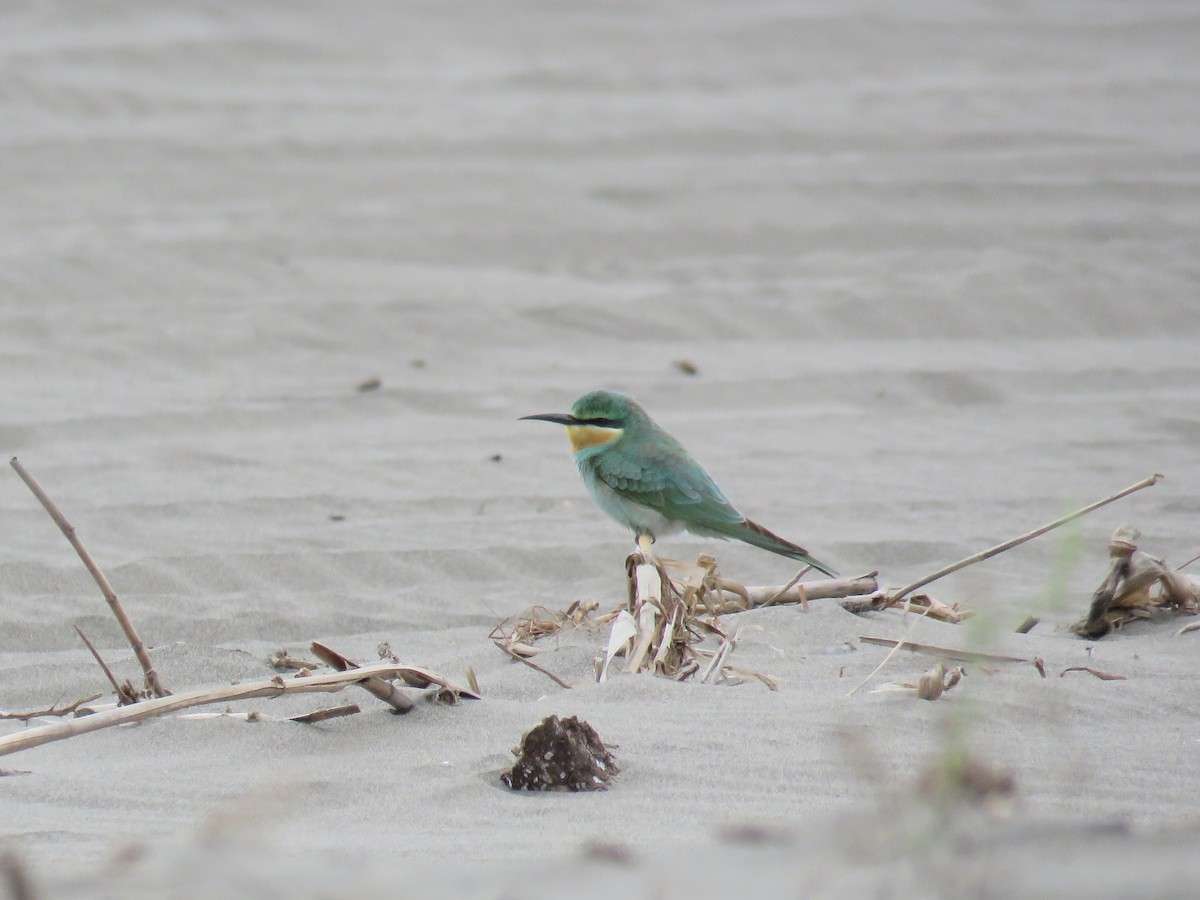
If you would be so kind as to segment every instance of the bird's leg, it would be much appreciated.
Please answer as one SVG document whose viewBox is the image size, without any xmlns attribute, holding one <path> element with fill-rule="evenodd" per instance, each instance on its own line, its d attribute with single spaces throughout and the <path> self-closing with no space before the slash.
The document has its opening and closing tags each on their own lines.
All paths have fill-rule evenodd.
<svg viewBox="0 0 1200 900">
<path fill-rule="evenodd" d="M 664 564 L 656 555 L 653 550 L 655 539 L 653 534 L 647 532 L 637 534 L 636 539 L 637 548 L 632 556 L 640 563 L 651 565 L 658 571 L 664 586 L 669 586 L 670 582 L 669 575 Z"/>
<path fill-rule="evenodd" d="M 635 537 L 636 544 L 645 561 L 655 565 L 657 561 L 652 548 L 654 541 L 653 535 L 648 533 L 640 533 Z"/>
<path fill-rule="evenodd" d="M 662 582 L 662 569 L 652 549 L 653 535 L 646 533 L 636 533 L 635 538 L 635 549 L 626 559 L 629 592 L 628 603 L 630 610 L 636 612 L 647 595 L 643 585 L 639 587 L 639 581 L 646 579 L 648 571 L 652 570 L 657 574 L 656 581 Z M 656 590 L 656 595 L 661 598 L 661 590 Z"/>
</svg>

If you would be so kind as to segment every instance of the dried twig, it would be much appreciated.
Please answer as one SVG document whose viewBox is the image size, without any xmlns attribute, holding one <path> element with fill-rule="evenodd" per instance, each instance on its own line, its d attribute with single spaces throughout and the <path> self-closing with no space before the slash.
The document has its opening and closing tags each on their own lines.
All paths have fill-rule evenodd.
<svg viewBox="0 0 1200 900">
<path fill-rule="evenodd" d="M 781 600 L 790 589 L 796 587 L 799 595 L 799 601 L 803 609 L 807 611 L 809 597 L 804 585 L 800 585 L 801 578 L 814 568 L 810 565 L 805 565 L 789 581 L 774 594 L 761 603 L 762 607 L 768 607 Z"/>
<path fill-rule="evenodd" d="M 870 636 L 860 636 L 859 640 L 865 643 L 912 651 L 940 658 L 956 661 L 981 663 L 1032 662 L 1033 658 L 974 651 L 966 651 L 949 648 L 944 648 L 932 645 Z"/>
<path fill-rule="evenodd" d="M 414 701 L 402 692 L 394 683 L 378 677 L 369 677 L 358 683 L 368 692 L 392 706 L 400 714 L 407 713 L 415 707 Z M 360 668 L 358 664 L 329 647 L 314 641 L 310 648 L 313 654 L 336 671 L 341 672 Z"/>
<path fill-rule="evenodd" d="M 1185 562 L 1176 567 L 1177 571 L 1181 571 L 1199 560 L 1200 560 L 1200 555 L 1196 555 L 1189 559 Z"/>
<path fill-rule="evenodd" d="M 629 607 L 592 621 L 613 620 L 604 658 L 597 661 L 597 679 L 603 682 L 617 653 L 626 653 L 625 672 L 649 671 L 682 681 L 702 672 L 701 681 L 737 683 L 734 676 L 758 679 L 774 691 L 778 681 L 762 673 L 736 671 L 727 661 L 737 642 L 729 639 L 715 621 L 701 616 L 716 616 L 779 603 L 792 603 L 878 591 L 874 572 L 856 579 L 837 579 L 799 584 L 795 578 L 786 585 L 748 588 L 718 575 L 715 558 L 702 554 L 694 566 L 655 557 L 649 545 L 640 547 L 626 559 Z M 537 651 L 531 646 L 512 643 L 515 632 L 501 629 L 491 635 L 506 637 L 506 652 L 528 656 Z M 711 654 L 697 646 L 709 632 L 723 640 L 721 646 Z M 668 575 L 667 566 L 677 572 L 677 580 Z M 712 657 L 702 668 L 699 656 Z M 537 637 L 528 629 L 521 633 L 532 638 Z"/>
<path fill-rule="evenodd" d="M 726 663 L 722 672 L 722 679 L 724 683 L 737 684 L 752 680 L 758 681 L 774 692 L 779 690 L 779 679 L 766 673 L 745 669 Z"/>
<path fill-rule="evenodd" d="M 220 712 L 187 713 L 172 717 L 181 721 L 208 721 L 216 719 L 227 719 L 252 723 L 267 721 L 282 721 L 279 717 L 265 715 L 256 710 L 244 711 L 233 711 L 230 707 Z"/>
<path fill-rule="evenodd" d="M 846 611 L 856 615 L 863 615 L 869 612 L 877 612 L 882 610 L 885 597 L 881 594 L 877 593 L 872 595 L 847 597 L 839 602 L 839 606 Z"/>
<path fill-rule="evenodd" d="M 905 610 L 918 612 L 925 617 L 954 624 L 958 624 L 970 616 L 971 612 L 959 609 L 958 604 L 946 604 L 936 600 L 926 594 L 911 595 L 903 601 Z M 879 612 L 887 609 L 892 605 L 887 595 L 877 591 L 873 595 L 848 597 L 838 604 L 847 611 L 859 615 L 869 612 Z"/>
<path fill-rule="evenodd" d="M 1104 672 L 1088 666 L 1072 666 L 1064 669 L 1060 674 L 1060 678 L 1065 676 L 1069 672 L 1081 671 L 1091 674 L 1101 680 L 1109 681 L 1118 680 L 1127 680 L 1127 676 L 1118 674 Z"/>
<path fill-rule="evenodd" d="M 1104 499 L 1089 505 L 1032 531 L 959 561 L 890 594 L 888 598 L 888 605 L 893 605 L 915 590 L 941 578 L 975 563 L 985 560 L 1054 529 L 1130 494 L 1156 484 L 1164 477 L 1160 474 L 1155 474 Z M 898 649 L 898 644 L 868 676 L 846 695 L 851 696 L 856 693 L 864 686 L 887 664 Z M 929 613 L 931 607 L 915 619 L 905 636 L 910 636 L 924 616 Z"/>
<path fill-rule="evenodd" d="M 55 705 L 47 709 L 14 713 L 0 712 L 0 720 L 8 720 L 27 721 L 34 718 L 43 717 L 61 717 L 75 712 L 80 706 L 98 699 L 103 695 L 100 693 L 96 693 L 77 700 L 72 703 L 62 707 Z"/>
<path fill-rule="evenodd" d="M 481 699 L 481 695 L 472 688 L 464 687 L 451 681 L 446 677 L 425 668 L 411 665 L 403 665 L 397 672 L 398 678 L 409 686 L 422 690 L 435 686 L 440 689 L 433 697 L 440 702 L 455 703 L 459 697 L 476 700 Z"/>
<path fill-rule="evenodd" d="M 748 586 L 737 590 L 740 586 L 726 580 L 721 581 L 721 593 L 709 606 L 708 612 L 721 615 L 767 606 L 799 603 L 822 599 L 836 599 L 873 594 L 878 590 L 877 573 L 872 572 L 862 576 L 851 578 L 816 580 L 800 584 L 795 579 L 783 586 Z"/>
<path fill-rule="evenodd" d="M 1020 634 L 1028 634 L 1040 621 L 1039 617 L 1029 616 L 1019 625 L 1015 631 Z"/>
<path fill-rule="evenodd" d="M 504 642 L 500 640 L 493 640 L 493 642 L 500 650 L 508 655 L 513 659 L 545 675 L 563 688 L 570 689 L 571 685 L 567 683 L 558 676 L 515 651 L 506 646 Z"/>
<path fill-rule="evenodd" d="M 325 673 L 287 679 L 277 675 L 269 680 L 201 689 L 143 701 L 132 706 L 118 707 L 90 715 L 49 724 L 0 737 L 0 756 L 109 727 L 164 715 L 197 706 L 247 699 L 278 697 L 287 694 L 319 692 L 335 692 L 373 677 L 398 676 L 412 686 L 423 687 L 436 684 L 444 689 L 457 690 L 463 697 L 474 698 L 478 696 L 465 689 L 456 689 L 440 676 L 418 667 L 389 662 L 370 665 L 342 672 Z"/>
<path fill-rule="evenodd" d="M 908 594 L 921 587 L 973 564 L 988 559 L 1070 522 L 1132 493 L 1157 484 L 1164 476 L 1160 474 L 1155 474 L 1112 495 L 1020 536 L 968 557 L 941 569 L 889 595 L 889 604 L 893 605 Z"/>
<path fill-rule="evenodd" d="M 357 704 L 348 704 L 340 706 L 321 709 L 306 714 L 290 717 L 290 721 L 307 724 L 313 724 L 331 719 L 353 715 L 362 711 Z"/>
<path fill-rule="evenodd" d="M 889 652 L 880 662 L 866 677 L 847 693 L 847 697 L 852 696 L 864 687 L 875 675 L 879 673 L 898 652 L 906 641 L 897 641 Z M 913 634 L 924 616 L 928 615 L 933 607 L 929 606 L 920 614 L 916 616 L 904 635 L 905 640 Z"/>
<path fill-rule="evenodd" d="M 65 517 L 35 479 L 14 456 L 9 463 L 40 502 L 72 546 L 99 587 L 134 651 L 144 672 L 146 685 L 149 691 L 160 698 L 170 693 L 161 683 L 145 647 L 105 576 L 94 561 L 78 537 L 74 527 Z"/>
<path fill-rule="evenodd" d="M 118 683 L 111 670 L 103 659 L 94 645 L 81 629 L 75 624 L 76 632 L 101 668 L 112 686 L 117 696 L 119 705 L 127 705 L 138 702 L 139 697 L 128 681 L 123 684 Z"/>
<path fill-rule="evenodd" d="M 736 646 L 738 634 L 734 634 L 725 638 L 700 676 L 699 681 L 702 684 L 708 683 L 710 678 L 715 674 L 721 672 L 729 656 Z"/>
<path fill-rule="evenodd" d="M 616 613 L 592 619 L 588 617 L 599 607 L 595 602 L 585 604 L 576 600 L 564 611 L 552 610 L 544 606 L 534 606 L 524 613 L 506 618 L 497 625 L 489 635 L 490 639 L 503 643 L 506 650 L 528 657 L 536 654 L 538 649 L 532 645 L 539 638 L 555 634 L 568 627 L 587 628 L 604 622 L 614 617 Z"/>
</svg>

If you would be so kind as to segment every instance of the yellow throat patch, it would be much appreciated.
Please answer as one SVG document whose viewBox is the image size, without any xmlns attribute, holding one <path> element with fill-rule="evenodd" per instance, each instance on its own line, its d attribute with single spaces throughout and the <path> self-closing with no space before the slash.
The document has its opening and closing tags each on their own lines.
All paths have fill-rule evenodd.
<svg viewBox="0 0 1200 900">
<path fill-rule="evenodd" d="M 615 440 L 623 434 L 623 429 L 589 425 L 569 425 L 565 428 L 574 453 L 584 449 L 608 444 Z"/>
</svg>

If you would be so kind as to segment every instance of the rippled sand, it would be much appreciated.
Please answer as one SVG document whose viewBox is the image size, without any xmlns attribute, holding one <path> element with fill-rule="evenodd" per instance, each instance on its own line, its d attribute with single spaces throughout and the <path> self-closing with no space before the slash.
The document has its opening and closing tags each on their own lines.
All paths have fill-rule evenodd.
<svg viewBox="0 0 1200 900">
<path fill-rule="evenodd" d="M 1179 564 L 1199 551 L 1200 219 L 1200 14 L 1188 3 L 641 3 L 114 3 L 20 3 L 0 10 L 0 386 L 0 454 L 19 457 L 60 504 L 121 595 L 170 688 L 270 677 L 267 655 L 320 639 L 367 662 L 384 639 L 404 658 L 460 678 L 473 666 L 486 699 L 397 718 L 363 694 L 363 714 L 318 725 L 164 720 L 84 736 L 0 759 L 31 774 L 0 779 L 0 847 L 17 851 L 45 896 L 311 896 L 393 889 L 440 897 L 823 895 L 1144 894 L 1200 891 L 1195 866 L 1195 635 L 1174 637 L 1175 623 L 1139 625 L 1090 647 L 1066 631 L 1105 574 L 1107 535 L 1125 520 L 1142 528 L 1144 548 Z M 549 640 L 538 661 L 577 686 L 569 692 L 499 654 L 486 639 L 497 620 L 531 605 L 621 601 L 627 537 L 590 505 L 556 430 L 517 416 L 559 409 L 597 385 L 630 391 L 700 458 L 742 510 L 839 567 L 899 585 L 1159 471 L 1166 481 L 1080 523 L 937 584 L 935 596 L 980 612 L 981 629 L 922 622 L 915 639 L 1043 656 L 1048 679 L 1027 667 L 978 668 L 936 705 L 890 694 L 846 695 L 886 654 L 859 635 L 900 636 L 903 617 L 855 618 L 830 602 L 748 614 L 735 662 L 779 677 L 779 693 L 624 676 L 598 687 L 590 677 L 603 634 Z M 102 599 L 58 531 L 14 474 L 0 476 L 0 710 L 42 707 L 102 689 L 101 675 L 70 627 L 82 626 L 125 678 L 138 672 Z M 495 780 L 521 733 L 549 712 L 589 719 L 624 766 L 617 788 L 602 796 L 511 796 Z M 939 842 L 911 787 L 966 718 L 965 744 L 1017 780 L 1017 807 L 1007 823 L 958 817 L 959 843 Z M 726 572 L 750 584 L 786 582 L 792 564 L 748 548 L 684 537 L 662 542 L 668 556 L 716 550 Z M 881 678 L 915 679 L 930 661 L 900 654 Z M 312 698 L 245 705 L 275 717 L 313 709 Z M 1129 676 L 1111 683 L 1060 670 L 1085 664 Z M 617 862 L 584 859 L 596 841 L 622 848 Z M 1044 621 L 1026 638 L 1009 632 L 1030 613 Z"/>
</svg>

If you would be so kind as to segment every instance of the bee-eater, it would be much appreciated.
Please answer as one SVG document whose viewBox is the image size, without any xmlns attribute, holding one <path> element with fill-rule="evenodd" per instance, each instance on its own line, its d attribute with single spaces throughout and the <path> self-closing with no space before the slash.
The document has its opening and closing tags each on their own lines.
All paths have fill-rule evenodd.
<svg viewBox="0 0 1200 900">
<path fill-rule="evenodd" d="M 547 421 L 565 425 L 577 466 L 597 505 L 612 518 L 633 531 L 638 542 L 685 529 L 695 534 L 738 540 L 805 563 L 833 578 L 837 574 L 803 549 L 750 520 L 733 507 L 710 476 L 675 439 L 655 423 L 636 401 L 621 393 L 599 390 L 580 396 L 568 414 L 551 413 L 526 416 L 522 419 Z"/>
</svg>

